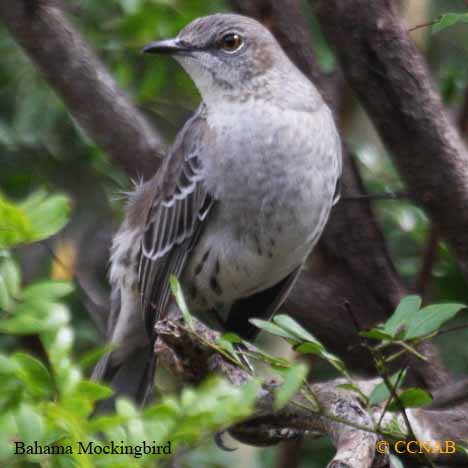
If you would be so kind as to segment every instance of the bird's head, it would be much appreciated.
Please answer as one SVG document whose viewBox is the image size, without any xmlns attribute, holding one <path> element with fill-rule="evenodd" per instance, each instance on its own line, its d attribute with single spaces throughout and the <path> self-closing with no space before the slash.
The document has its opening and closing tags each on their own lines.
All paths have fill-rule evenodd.
<svg viewBox="0 0 468 468">
<path fill-rule="evenodd" d="M 265 85 L 266 80 L 259 79 L 270 72 L 272 68 L 279 68 L 289 61 L 273 36 L 265 27 L 255 20 L 244 16 L 233 14 L 216 14 L 210 16 L 199 18 L 187 25 L 175 38 L 153 42 L 144 48 L 142 52 L 149 53 L 170 54 L 178 61 L 192 78 L 199 90 L 204 100 L 211 99 L 215 96 L 230 96 L 249 95 L 262 92 L 261 87 Z"/>
</svg>

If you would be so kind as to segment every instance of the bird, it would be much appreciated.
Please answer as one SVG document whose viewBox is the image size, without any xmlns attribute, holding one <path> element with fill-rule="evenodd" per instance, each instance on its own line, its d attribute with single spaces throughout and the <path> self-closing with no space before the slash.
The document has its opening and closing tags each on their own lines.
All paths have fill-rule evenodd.
<svg viewBox="0 0 468 468">
<path fill-rule="evenodd" d="M 270 31 L 254 19 L 237 14 L 221 13 L 195 19 L 181 30 L 175 38 L 152 42 L 142 49 L 144 53 L 169 55 L 177 61 L 192 79 L 200 94 L 201 102 L 195 113 L 181 128 L 154 176 L 136 187 L 129 197 L 123 222 L 113 240 L 110 265 L 111 309 L 107 326 L 107 338 L 114 348 L 97 363 L 92 378 L 109 382 L 118 394 L 126 396 L 143 406 L 149 399 L 154 385 L 155 353 L 155 323 L 165 315 L 171 301 L 169 279 L 172 274 L 180 281 L 190 312 L 212 328 L 235 333 L 247 340 L 254 340 L 259 330 L 249 321 L 253 318 L 269 319 L 283 304 L 324 228 L 333 206 L 338 201 L 341 170 L 341 143 L 332 112 L 313 83 L 293 64 Z"/>
</svg>

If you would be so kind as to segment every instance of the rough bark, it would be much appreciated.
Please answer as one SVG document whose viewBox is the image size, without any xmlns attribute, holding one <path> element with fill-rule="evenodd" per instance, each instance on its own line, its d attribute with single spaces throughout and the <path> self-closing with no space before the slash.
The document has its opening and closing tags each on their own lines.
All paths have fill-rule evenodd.
<svg viewBox="0 0 468 468">
<path fill-rule="evenodd" d="M 158 154 L 162 144 L 162 139 L 116 85 L 115 81 L 64 15 L 58 6 L 58 2 L 49 2 L 45 0 L 0 1 L 0 17 L 16 40 L 23 48 L 55 91 L 63 100 L 79 124 L 97 144 L 101 146 L 126 173 L 135 178 L 153 174 L 159 166 Z"/>
<path fill-rule="evenodd" d="M 468 243 L 465 236 L 468 231 L 468 153 L 455 125 L 435 89 L 424 59 L 409 36 L 394 3 L 389 0 L 350 0 L 345 2 L 338 0 L 311 0 L 325 34 L 335 48 L 345 76 L 371 118 L 383 141 L 389 150 L 412 196 L 427 212 L 451 247 L 464 274 L 468 279 Z"/>
</svg>

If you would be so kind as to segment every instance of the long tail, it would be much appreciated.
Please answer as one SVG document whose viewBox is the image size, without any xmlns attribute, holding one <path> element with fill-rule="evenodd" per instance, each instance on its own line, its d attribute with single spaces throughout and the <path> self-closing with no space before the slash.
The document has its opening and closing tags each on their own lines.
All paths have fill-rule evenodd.
<svg viewBox="0 0 468 468">
<path fill-rule="evenodd" d="M 130 399 L 140 406 L 144 405 L 151 400 L 154 386 L 154 377 L 156 366 L 156 359 L 152 345 L 147 345 L 134 352 L 122 362 L 117 364 L 112 364 L 112 353 L 106 354 L 97 364 L 93 371 L 91 378 L 109 385 L 114 389 L 114 395 L 110 398 L 99 402 L 96 408 L 96 412 L 112 412 L 115 408 L 115 402 L 116 398 L 122 396 Z"/>
</svg>

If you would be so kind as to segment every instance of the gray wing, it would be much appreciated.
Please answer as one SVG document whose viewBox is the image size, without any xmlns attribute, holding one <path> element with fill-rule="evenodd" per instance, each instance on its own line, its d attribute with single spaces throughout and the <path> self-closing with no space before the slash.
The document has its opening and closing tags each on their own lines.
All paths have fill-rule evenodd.
<svg viewBox="0 0 468 468">
<path fill-rule="evenodd" d="M 141 244 L 138 277 L 145 324 L 149 336 L 153 335 L 154 324 L 165 311 L 170 297 L 169 277 L 173 273 L 177 278 L 181 275 L 188 256 L 208 216 L 213 200 L 204 187 L 199 151 L 207 128 L 202 108 L 198 113 L 188 121 L 179 134 L 166 161 L 162 173 L 161 189 L 150 207 Z"/>
</svg>

